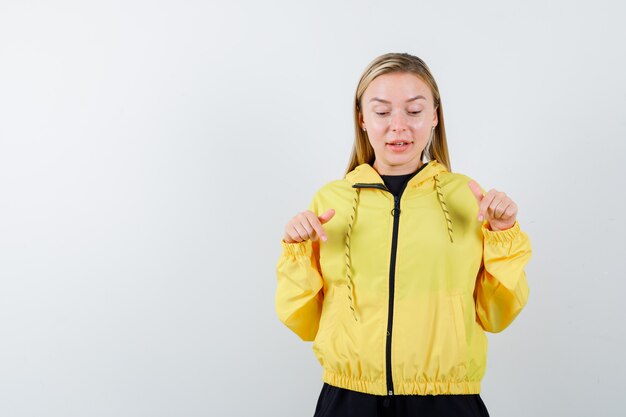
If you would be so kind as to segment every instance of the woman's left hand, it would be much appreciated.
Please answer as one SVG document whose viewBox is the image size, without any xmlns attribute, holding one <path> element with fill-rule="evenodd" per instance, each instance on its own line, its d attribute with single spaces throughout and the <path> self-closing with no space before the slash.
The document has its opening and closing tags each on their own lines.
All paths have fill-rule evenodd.
<svg viewBox="0 0 626 417">
<path fill-rule="evenodd" d="M 498 191 L 494 189 L 489 190 L 485 196 L 476 181 L 470 180 L 468 185 L 477 200 L 479 206 L 478 217 L 479 221 L 487 220 L 492 231 L 496 231 L 505 230 L 510 228 L 515 224 L 518 208 L 516 204 L 503 192 Z"/>
</svg>

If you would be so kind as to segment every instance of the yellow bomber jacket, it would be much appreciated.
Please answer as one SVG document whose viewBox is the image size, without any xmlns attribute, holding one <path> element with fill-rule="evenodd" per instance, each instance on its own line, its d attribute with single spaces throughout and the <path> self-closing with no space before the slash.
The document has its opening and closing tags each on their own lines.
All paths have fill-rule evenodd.
<svg viewBox="0 0 626 417">
<path fill-rule="evenodd" d="M 313 350 L 323 369 L 323 381 L 335 386 L 376 395 L 476 394 L 480 392 L 480 382 L 486 370 L 487 340 L 485 332 L 500 332 L 512 322 L 528 301 L 529 290 L 524 269 L 531 256 L 530 240 L 517 222 L 509 230 L 490 231 L 487 221 L 478 222 L 478 202 L 466 183 L 471 179 L 463 174 L 449 172 L 444 166 L 433 159 L 409 180 L 400 198 L 396 198 L 387 190 L 381 177 L 370 164 L 361 164 L 342 179 L 327 183 L 316 192 L 308 208 L 319 216 L 330 208 L 335 210 L 335 216 L 323 226 L 328 236 L 326 241 L 287 243 L 281 240 L 282 250 L 277 266 L 276 311 L 280 320 L 304 341 L 313 341 Z"/>
</svg>

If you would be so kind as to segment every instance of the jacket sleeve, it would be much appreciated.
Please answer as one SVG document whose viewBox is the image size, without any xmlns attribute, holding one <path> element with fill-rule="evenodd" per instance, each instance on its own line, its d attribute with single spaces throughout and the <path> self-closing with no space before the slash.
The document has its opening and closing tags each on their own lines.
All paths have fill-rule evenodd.
<svg viewBox="0 0 626 417">
<path fill-rule="evenodd" d="M 277 278 L 277 286 L 275 299 L 277 315 L 281 321 L 304 341 L 313 341 L 317 333 L 323 304 L 323 282 L 319 265 L 319 242 L 313 242 L 309 239 L 303 242 L 295 243 L 287 243 L 281 240 L 282 252 L 276 266 Z M 309 208 L 316 213 L 313 201 Z"/>
<path fill-rule="evenodd" d="M 496 333 L 502 331 L 512 322 L 526 304 L 529 296 L 529 289 L 524 268 L 530 259 L 532 251 L 528 236 L 522 231 L 517 220 L 512 227 L 506 230 L 496 231 L 489 230 L 486 220 L 481 227 L 484 239 L 483 260 L 477 278 L 474 295 L 478 320 L 485 331 Z"/>
</svg>

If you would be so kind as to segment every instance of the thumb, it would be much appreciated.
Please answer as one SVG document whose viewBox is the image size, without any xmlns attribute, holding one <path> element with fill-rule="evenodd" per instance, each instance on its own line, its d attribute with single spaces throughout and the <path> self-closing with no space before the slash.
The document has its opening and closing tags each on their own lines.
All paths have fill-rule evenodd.
<svg viewBox="0 0 626 417">
<path fill-rule="evenodd" d="M 474 195 L 477 200 L 478 204 L 480 204 L 484 196 L 484 195 L 480 187 L 474 180 L 469 180 L 468 185 L 470 189 Z"/>
<path fill-rule="evenodd" d="M 318 217 L 322 225 L 326 223 L 334 216 L 335 212 L 335 210 L 334 209 L 330 209 L 326 211 L 326 212 L 319 216 Z"/>
</svg>

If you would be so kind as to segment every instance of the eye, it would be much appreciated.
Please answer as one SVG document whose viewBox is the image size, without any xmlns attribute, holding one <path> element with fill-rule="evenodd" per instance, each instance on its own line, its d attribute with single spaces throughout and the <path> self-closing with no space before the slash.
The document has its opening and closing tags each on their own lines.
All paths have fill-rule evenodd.
<svg viewBox="0 0 626 417">
<path fill-rule="evenodd" d="M 383 116 L 389 113 L 387 112 L 376 112 L 376 114 L 380 116 Z"/>
<path fill-rule="evenodd" d="M 411 112 L 408 112 L 413 115 L 416 115 L 422 112 L 420 111 L 415 111 Z"/>
</svg>

